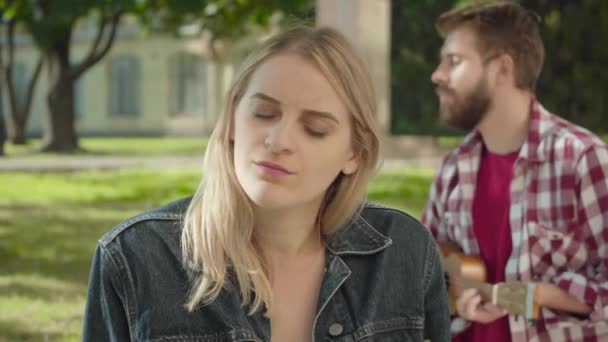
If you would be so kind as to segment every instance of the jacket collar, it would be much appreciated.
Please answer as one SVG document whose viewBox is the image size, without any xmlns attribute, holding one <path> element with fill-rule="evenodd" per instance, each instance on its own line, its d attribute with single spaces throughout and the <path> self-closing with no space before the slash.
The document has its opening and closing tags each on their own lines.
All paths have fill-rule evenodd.
<svg viewBox="0 0 608 342">
<path fill-rule="evenodd" d="M 369 255 L 374 254 L 386 248 L 392 244 L 392 240 L 379 232 L 368 222 L 361 216 L 361 212 L 370 204 L 361 205 L 355 214 L 346 224 L 333 235 L 329 237 L 326 243 L 329 252 L 335 255 Z M 190 197 L 169 204 L 153 211 L 151 213 L 163 216 L 177 217 L 182 218 L 192 198 Z"/>
<path fill-rule="evenodd" d="M 348 223 L 334 235 L 329 238 L 327 242 L 327 247 L 330 253 L 337 255 L 371 255 L 379 252 L 385 249 L 392 244 L 392 240 L 379 232 L 360 215 L 358 211 Z"/>
</svg>

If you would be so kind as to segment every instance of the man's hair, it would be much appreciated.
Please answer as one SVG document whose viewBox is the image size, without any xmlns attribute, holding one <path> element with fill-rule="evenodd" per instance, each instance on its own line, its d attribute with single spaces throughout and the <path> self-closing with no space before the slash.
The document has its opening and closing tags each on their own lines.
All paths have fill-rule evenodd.
<svg viewBox="0 0 608 342">
<path fill-rule="evenodd" d="M 515 85 L 519 88 L 534 91 L 543 65 L 545 53 L 539 30 L 540 16 L 534 12 L 526 9 L 514 1 L 485 1 L 454 9 L 440 15 L 435 24 L 438 31 L 444 37 L 454 30 L 466 26 L 470 27 L 477 33 L 478 49 L 483 58 L 493 57 L 498 54 L 507 53 L 513 58 L 515 66 Z"/>
</svg>

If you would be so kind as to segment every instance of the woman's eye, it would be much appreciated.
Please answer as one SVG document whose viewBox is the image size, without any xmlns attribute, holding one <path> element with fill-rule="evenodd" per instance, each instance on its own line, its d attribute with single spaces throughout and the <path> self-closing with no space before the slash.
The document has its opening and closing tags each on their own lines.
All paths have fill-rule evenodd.
<svg viewBox="0 0 608 342">
<path fill-rule="evenodd" d="M 311 136 L 315 138 L 321 138 L 325 137 L 327 133 L 321 131 L 308 127 L 307 126 L 306 131 L 310 136 Z"/>
<path fill-rule="evenodd" d="M 262 112 L 254 112 L 253 114 L 255 118 L 257 118 L 263 120 L 269 120 L 274 118 L 275 116 L 274 114 L 270 114 Z"/>
</svg>

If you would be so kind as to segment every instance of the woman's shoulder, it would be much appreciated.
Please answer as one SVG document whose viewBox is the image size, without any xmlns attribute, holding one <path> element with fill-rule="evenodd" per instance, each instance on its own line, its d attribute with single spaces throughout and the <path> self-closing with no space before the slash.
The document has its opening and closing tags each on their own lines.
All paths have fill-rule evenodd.
<svg viewBox="0 0 608 342">
<path fill-rule="evenodd" d="M 167 204 L 160 207 L 148 210 L 125 220 L 114 227 L 100 238 L 99 243 L 105 247 L 114 245 L 121 241 L 120 245 L 128 244 L 136 244 L 153 239 L 158 239 L 162 240 L 174 238 L 176 234 L 179 235 L 182 221 L 191 199 L 192 198 L 188 197 Z"/>
<path fill-rule="evenodd" d="M 427 229 L 415 218 L 402 210 L 373 203 L 365 203 L 359 215 L 368 224 L 380 233 L 389 237 L 393 240 L 403 238 L 415 242 L 426 241 L 432 237 Z"/>
</svg>

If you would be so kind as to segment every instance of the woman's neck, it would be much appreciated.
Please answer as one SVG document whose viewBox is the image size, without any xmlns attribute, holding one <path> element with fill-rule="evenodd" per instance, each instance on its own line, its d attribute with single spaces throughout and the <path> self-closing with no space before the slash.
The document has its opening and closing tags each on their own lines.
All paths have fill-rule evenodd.
<svg viewBox="0 0 608 342">
<path fill-rule="evenodd" d="M 255 218 L 254 233 L 256 242 L 264 255 L 268 260 L 298 257 L 300 255 L 308 255 L 316 252 L 324 248 L 324 242 L 317 218 L 320 204 L 314 202 L 313 204 L 296 208 L 274 210 L 256 209 L 254 214 Z"/>
</svg>

